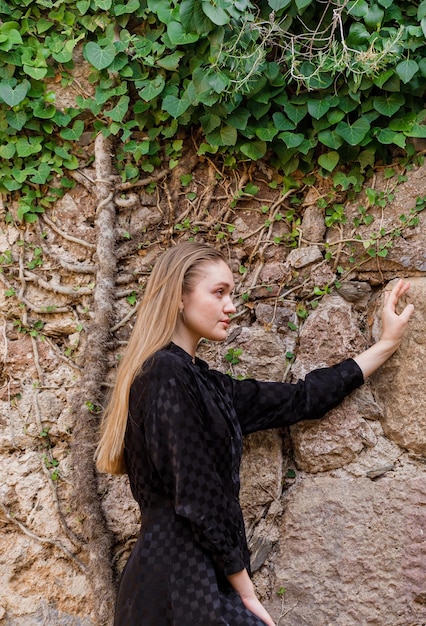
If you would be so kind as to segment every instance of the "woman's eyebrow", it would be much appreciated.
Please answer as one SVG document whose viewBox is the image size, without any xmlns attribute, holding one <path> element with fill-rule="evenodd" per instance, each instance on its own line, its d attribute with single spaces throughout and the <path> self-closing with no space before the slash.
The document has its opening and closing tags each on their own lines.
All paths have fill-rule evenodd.
<svg viewBox="0 0 426 626">
<path fill-rule="evenodd" d="M 235 285 L 233 284 L 228 283 L 224 281 L 223 281 L 216 283 L 214 286 L 215 288 L 220 287 L 224 287 L 230 290 L 231 292 L 235 287 Z"/>
</svg>

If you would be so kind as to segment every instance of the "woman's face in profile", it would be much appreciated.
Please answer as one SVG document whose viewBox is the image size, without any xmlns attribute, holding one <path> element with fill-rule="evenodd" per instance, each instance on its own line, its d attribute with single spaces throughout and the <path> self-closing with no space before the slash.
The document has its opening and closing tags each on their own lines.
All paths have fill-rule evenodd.
<svg viewBox="0 0 426 626">
<path fill-rule="evenodd" d="M 232 298 L 234 283 L 231 270 L 224 261 L 219 260 L 215 262 L 205 262 L 200 267 L 200 277 L 193 290 L 182 297 L 183 311 L 181 317 L 180 330 L 197 342 L 203 337 L 213 341 L 222 341 L 226 338 L 230 320 L 229 316 L 236 311 Z"/>
</svg>

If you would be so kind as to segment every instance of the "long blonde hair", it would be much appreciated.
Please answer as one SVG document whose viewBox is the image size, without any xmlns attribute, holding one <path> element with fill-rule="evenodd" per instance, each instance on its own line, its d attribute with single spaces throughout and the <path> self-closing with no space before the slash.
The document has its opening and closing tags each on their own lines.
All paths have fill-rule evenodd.
<svg viewBox="0 0 426 626">
<path fill-rule="evenodd" d="M 224 260 L 222 253 L 207 244 L 183 242 L 168 250 L 159 257 L 147 283 L 144 296 L 138 312 L 135 324 L 126 349 L 119 365 L 115 384 L 105 410 L 101 426 L 101 436 L 95 455 L 96 464 L 99 471 L 115 474 L 125 473 L 124 450 L 124 439 L 127 422 L 130 388 L 137 374 L 143 372 L 143 365 L 150 356 L 170 343 L 176 326 L 183 293 L 190 293 L 194 286 L 202 263 Z"/>
</svg>

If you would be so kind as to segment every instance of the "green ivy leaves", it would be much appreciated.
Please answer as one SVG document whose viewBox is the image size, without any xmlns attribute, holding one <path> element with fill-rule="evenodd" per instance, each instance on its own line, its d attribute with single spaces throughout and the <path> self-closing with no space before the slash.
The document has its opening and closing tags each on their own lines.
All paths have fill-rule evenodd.
<svg viewBox="0 0 426 626">
<path fill-rule="evenodd" d="M 352 146 L 356 146 L 361 143 L 370 129 L 370 125 L 367 120 L 361 118 L 356 120 L 352 125 L 342 121 L 336 127 L 336 133 L 342 137 L 346 143 Z"/>
<path fill-rule="evenodd" d="M 335 151 L 331 151 L 327 153 L 319 156 L 318 161 L 319 165 L 327 171 L 332 172 L 336 167 L 339 161 L 339 154 Z"/>
<path fill-rule="evenodd" d="M 407 59 L 397 64 L 396 69 L 397 74 L 404 84 L 406 84 L 410 82 L 418 71 L 419 70 L 419 66 L 416 61 L 411 60 Z"/>
<path fill-rule="evenodd" d="M 90 42 L 85 45 L 84 50 L 84 56 L 97 70 L 101 70 L 106 68 L 110 66 L 114 60 L 116 53 L 116 49 L 113 43 L 102 46 L 95 42 Z"/>
<path fill-rule="evenodd" d="M 6 81 L 4 80 L 0 82 L 0 99 L 6 104 L 10 107 L 15 107 L 23 101 L 27 94 L 30 87 L 30 83 L 25 79 L 14 87 L 12 87 L 11 81 Z"/>
<path fill-rule="evenodd" d="M 138 82 L 138 91 L 140 98 L 146 102 L 148 102 L 152 100 L 162 93 L 164 89 L 165 85 L 165 80 L 163 76 L 159 74 L 152 80 L 146 80 Z"/>
<path fill-rule="evenodd" d="M 169 95 L 164 98 L 162 105 L 163 109 L 170 114 L 173 118 L 177 119 L 183 115 L 191 105 L 190 101 L 186 99 L 180 99 L 173 95 Z M 222 145 L 228 145 L 227 143 Z"/>
<path fill-rule="evenodd" d="M 307 173 L 319 165 L 326 173 L 350 162 L 357 162 L 361 171 L 373 165 L 375 157 L 386 161 L 393 145 L 411 152 L 410 138 L 426 136 L 424 97 L 426 90 L 426 0 L 415 6 L 408 0 L 354 0 L 337 6 L 342 24 L 328 51 L 315 39 L 319 23 L 329 38 L 334 16 L 313 0 L 69 0 L 65 2 L 0 0 L 0 189 L 25 195 L 23 219 L 30 219 L 50 196 L 41 188 L 64 171 L 78 166 L 78 143 L 84 131 L 117 137 L 117 167 L 123 179 L 134 179 L 143 171 L 150 172 L 166 159 L 174 168 L 183 148 L 175 138 L 178 131 L 193 125 L 203 131 L 198 153 L 223 153 L 226 164 L 234 164 L 240 159 L 258 160 L 268 156 L 273 165 L 289 176 L 297 169 Z M 77 97 L 75 107 L 65 111 L 56 110 L 54 92 L 46 92 L 46 83 L 73 75 L 74 60 L 82 49 L 93 94 Z M 282 51 L 283 37 L 294 37 L 291 49 Z M 307 58 L 302 38 L 309 40 L 313 53 Z"/>
<path fill-rule="evenodd" d="M 206 16 L 210 19 L 212 23 L 218 26 L 223 26 L 229 23 L 230 19 L 230 16 L 226 9 L 227 9 L 231 3 L 217 0 L 215 2 L 207 0 L 203 0 L 201 4 L 202 10 Z"/>
</svg>

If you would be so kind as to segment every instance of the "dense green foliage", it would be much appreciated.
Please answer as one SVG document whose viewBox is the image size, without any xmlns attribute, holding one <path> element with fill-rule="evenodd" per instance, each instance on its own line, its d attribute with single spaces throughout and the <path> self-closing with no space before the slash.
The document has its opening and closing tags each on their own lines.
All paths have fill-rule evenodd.
<svg viewBox="0 0 426 626">
<path fill-rule="evenodd" d="M 379 0 L 320 2 L 309 0 L 37 0 L 0 0 L 0 192 L 20 195 L 19 217 L 31 221 L 70 184 L 64 173 L 79 166 L 81 151 L 78 142 L 84 131 L 113 135 L 117 141 L 117 168 L 124 180 L 133 180 L 166 161 L 172 169 L 178 161 L 183 145 L 184 129 L 194 128 L 199 154 L 221 153 L 226 165 L 233 166 L 240 161 L 265 158 L 288 176 L 298 170 L 307 173 L 319 165 L 327 173 L 351 164 L 341 180 L 342 186 L 355 183 L 364 170 L 379 160 L 387 161 L 394 146 L 410 157 L 414 150 L 407 138 L 426 137 L 424 98 L 426 87 L 426 2 Z M 82 48 L 94 94 L 77 96 L 75 109 L 59 110 L 55 105 L 55 80 L 65 88 L 72 83 L 76 49 Z"/>
</svg>

